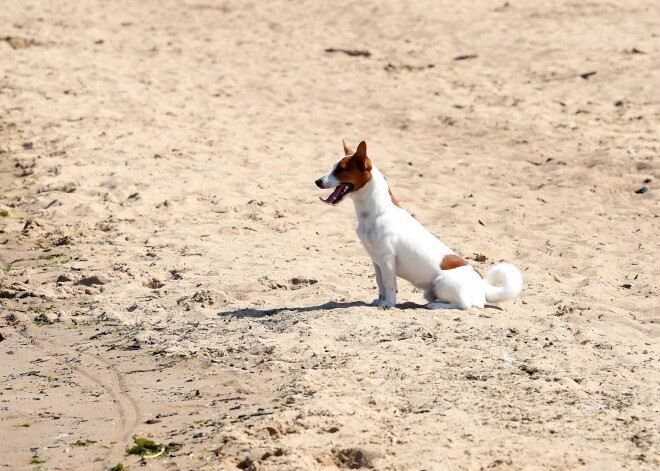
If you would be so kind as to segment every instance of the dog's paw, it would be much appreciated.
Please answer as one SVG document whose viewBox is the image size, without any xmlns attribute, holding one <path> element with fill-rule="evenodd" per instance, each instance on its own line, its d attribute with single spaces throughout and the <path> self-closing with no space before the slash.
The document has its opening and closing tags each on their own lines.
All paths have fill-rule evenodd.
<svg viewBox="0 0 660 471">
<path fill-rule="evenodd" d="M 379 300 L 377 306 L 381 308 L 385 308 L 387 309 L 391 308 L 395 306 L 395 304 L 396 303 L 385 300 Z"/>
<path fill-rule="evenodd" d="M 369 304 L 372 306 L 379 306 L 380 304 L 383 300 L 383 298 L 379 298 L 381 297 L 375 299 Z"/>
<path fill-rule="evenodd" d="M 431 309 L 430 310 L 436 309 L 440 309 L 444 307 L 444 304 L 435 302 L 430 302 L 425 305 L 426 310 L 427 309 Z"/>
<path fill-rule="evenodd" d="M 431 302 L 433 303 L 427 303 L 425 307 L 432 310 L 437 309 L 456 309 L 459 307 L 454 304 L 448 303 L 435 302 Z"/>
</svg>

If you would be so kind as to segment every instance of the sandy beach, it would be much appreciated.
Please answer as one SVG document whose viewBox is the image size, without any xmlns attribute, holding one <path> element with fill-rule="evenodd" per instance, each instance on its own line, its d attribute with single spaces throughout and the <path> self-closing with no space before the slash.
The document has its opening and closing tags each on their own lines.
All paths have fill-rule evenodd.
<svg viewBox="0 0 660 471">
<path fill-rule="evenodd" d="M 652 470 L 660 467 L 660 289 L 660 5 L 654 0 L 591 1 L 310 1 L 8 1 L 3 5 L 0 32 L 0 470 L 105 470 L 110 469 L 227 470 Z M 318 201 L 330 193 L 313 185 L 342 154 L 342 137 L 352 146 L 365 139 L 372 162 L 382 171 L 401 206 L 482 273 L 501 260 L 513 263 L 523 272 L 524 290 L 516 300 L 481 310 L 426 310 L 422 294 L 401 280 L 395 309 L 369 307 L 377 292 L 371 261 L 355 235 L 356 217 L 350 200 L 333 208 Z M 157 444 L 151 455 L 127 454 L 137 436 Z"/>
</svg>

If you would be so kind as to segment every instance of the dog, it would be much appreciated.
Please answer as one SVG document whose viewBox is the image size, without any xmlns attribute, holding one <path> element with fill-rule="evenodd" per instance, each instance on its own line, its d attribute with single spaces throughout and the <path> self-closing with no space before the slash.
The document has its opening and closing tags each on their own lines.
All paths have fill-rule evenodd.
<svg viewBox="0 0 660 471">
<path fill-rule="evenodd" d="M 349 195 L 353 200 L 358 221 L 357 234 L 372 260 L 378 289 L 378 297 L 370 304 L 383 308 L 395 307 L 397 294 L 397 277 L 401 277 L 423 291 L 429 309 L 454 309 L 483 308 L 486 303 L 497 303 L 516 297 L 522 290 L 522 277 L 519 270 L 511 263 L 499 263 L 490 270 L 485 279 L 467 262 L 435 237 L 398 204 L 381 172 L 374 166 L 367 154 L 366 143 L 362 140 L 354 153 L 343 140 L 344 156 L 335 163 L 329 173 L 316 180 L 315 184 L 322 189 L 334 189 L 326 199 L 320 198 L 326 204 L 337 205 Z"/>
</svg>

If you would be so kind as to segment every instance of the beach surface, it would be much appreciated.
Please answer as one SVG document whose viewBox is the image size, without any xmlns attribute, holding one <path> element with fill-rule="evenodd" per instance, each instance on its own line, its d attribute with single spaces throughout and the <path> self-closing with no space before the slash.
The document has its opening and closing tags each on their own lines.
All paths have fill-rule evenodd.
<svg viewBox="0 0 660 471">
<path fill-rule="evenodd" d="M 660 288 L 660 7 L 655 0 L 592 1 L 338 1 L 25 1 L 4 1 L 0 36 L 0 470 L 126 469 L 243 470 L 653 470 L 660 466 Z M 524 291 L 516 300 L 481 310 L 425 310 L 422 294 L 401 280 L 396 308 L 386 310 L 368 306 L 377 293 L 371 262 L 354 232 L 357 222 L 351 201 L 332 207 L 318 201 L 330 193 L 313 185 L 342 154 L 341 137 L 354 147 L 363 140 L 401 206 L 482 273 L 501 260 L 514 263 L 524 273 Z M 127 453 L 135 436 L 156 442 L 151 457 Z"/>
</svg>

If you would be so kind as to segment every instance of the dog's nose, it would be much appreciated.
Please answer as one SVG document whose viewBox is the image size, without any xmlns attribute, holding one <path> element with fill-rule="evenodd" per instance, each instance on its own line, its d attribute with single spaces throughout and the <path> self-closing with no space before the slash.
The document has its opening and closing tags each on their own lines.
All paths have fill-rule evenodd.
<svg viewBox="0 0 660 471">
<path fill-rule="evenodd" d="M 322 183 L 322 178 L 320 178 L 316 180 L 315 183 L 319 188 L 323 188 Z"/>
</svg>

